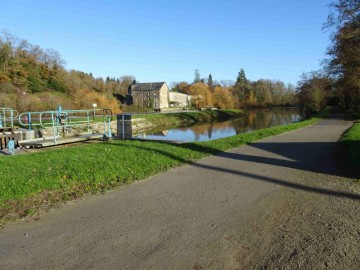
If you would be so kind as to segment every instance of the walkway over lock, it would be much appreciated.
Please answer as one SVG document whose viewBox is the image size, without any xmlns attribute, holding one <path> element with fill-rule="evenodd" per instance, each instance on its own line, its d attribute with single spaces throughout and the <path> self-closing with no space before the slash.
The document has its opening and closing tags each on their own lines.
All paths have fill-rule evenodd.
<svg viewBox="0 0 360 270">
<path fill-rule="evenodd" d="M 88 140 L 93 139 L 112 136 L 110 125 L 112 118 L 112 113 L 110 109 L 98 109 L 76 110 L 62 110 L 61 106 L 59 106 L 59 110 L 55 111 L 25 112 L 20 114 L 18 118 L 19 124 L 23 127 L 27 128 L 31 137 L 35 129 L 38 131 L 37 138 L 33 138 L 19 142 L 20 146 L 25 146 L 42 147 Z M 91 129 L 91 124 L 98 122 L 99 121 L 95 121 L 99 116 L 102 117 L 103 127 L 104 133 L 93 133 Z M 50 134 L 45 134 L 46 131 L 52 133 Z M 40 127 L 43 130 L 39 130 Z"/>
</svg>

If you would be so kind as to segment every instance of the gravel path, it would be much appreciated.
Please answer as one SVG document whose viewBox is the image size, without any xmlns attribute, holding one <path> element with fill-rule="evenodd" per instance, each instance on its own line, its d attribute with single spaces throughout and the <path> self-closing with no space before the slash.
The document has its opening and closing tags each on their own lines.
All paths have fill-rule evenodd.
<svg viewBox="0 0 360 270">
<path fill-rule="evenodd" d="M 39 220 L 23 221 L 7 225 L 0 233 L 0 269 L 360 269 L 360 184 L 354 180 L 355 172 L 344 169 L 341 162 L 341 150 L 336 142 L 352 123 L 336 116 L 312 126 L 270 138 L 207 158 L 200 161 L 115 190 L 102 195 L 89 196 L 43 214 Z"/>
</svg>

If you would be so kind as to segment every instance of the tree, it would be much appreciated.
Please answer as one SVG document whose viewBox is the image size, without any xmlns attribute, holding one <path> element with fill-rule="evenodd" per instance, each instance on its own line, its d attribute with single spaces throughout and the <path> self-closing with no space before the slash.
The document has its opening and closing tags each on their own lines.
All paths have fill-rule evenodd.
<svg viewBox="0 0 360 270">
<path fill-rule="evenodd" d="M 199 70 L 196 69 L 194 73 L 194 77 L 195 75 L 193 83 L 195 84 L 196 83 L 200 83 L 201 79 L 200 80 L 200 75 Z"/>
<path fill-rule="evenodd" d="M 213 81 L 212 76 L 210 73 L 208 79 L 207 83 L 211 92 L 212 91 L 214 90 L 214 85 Z"/>
<path fill-rule="evenodd" d="M 268 80 L 260 79 L 252 84 L 253 90 L 257 101 L 259 106 L 270 106 L 272 103 L 271 82 L 272 81 Z"/>
<path fill-rule="evenodd" d="M 178 83 L 174 86 L 173 91 L 176 91 L 181 93 L 188 94 L 189 92 L 190 85 L 187 82 L 183 81 Z"/>
<path fill-rule="evenodd" d="M 235 83 L 234 89 L 237 96 L 238 96 L 239 100 L 241 103 L 245 103 L 245 100 L 248 93 L 251 89 L 251 87 L 248 80 L 247 80 L 244 69 L 240 69 L 239 73 L 238 74 L 237 79 Z"/>
<path fill-rule="evenodd" d="M 339 95 L 342 99 L 344 106 L 348 109 L 360 111 L 360 38 L 360 2 L 357 0 L 340 0 L 330 3 L 331 11 L 325 26 L 326 29 L 335 28 L 332 38 L 332 43 L 328 51 L 330 59 L 327 63 L 328 72 L 336 79 L 336 85 Z"/>
<path fill-rule="evenodd" d="M 254 93 L 253 91 L 249 91 L 246 95 L 246 99 L 245 101 L 247 106 L 256 106 L 257 104 L 256 98 Z"/>
<path fill-rule="evenodd" d="M 200 109 L 206 107 L 211 107 L 212 105 L 212 95 L 207 85 L 203 83 L 194 83 L 196 84 L 192 84 L 189 88 L 188 94 L 192 96 L 192 104 L 198 109 Z"/>
<path fill-rule="evenodd" d="M 318 111 L 324 107 L 327 103 L 327 99 L 331 94 L 332 85 L 332 81 L 325 75 L 320 72 L 313 72 L 315 71 L 307 73 L 303 73 L 301 77 L 301 81 L 298 82 L 298 93 L 300 101 L 302 105 L 311 109 L 315 111 Z"/>
<path fill-rule="evenodd" d="M 228 88 L 225 88 L 220 86 L 216 86 L 214 89 L 213 94 L 213 105 L 218 108 L 225 109 L 233 109 L 235 106 L 234 98 L 232 94 Z"/>
</svg>

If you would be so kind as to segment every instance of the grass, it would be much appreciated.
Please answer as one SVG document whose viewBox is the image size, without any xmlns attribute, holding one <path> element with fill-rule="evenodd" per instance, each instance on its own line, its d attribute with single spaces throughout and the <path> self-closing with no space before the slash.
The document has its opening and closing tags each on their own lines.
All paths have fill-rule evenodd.
<svg viewBox="0 0 360 270">
<path fill-rule="evenodd" d="M 222 139 L 205 142 L 180 144 L 180 145 L 161 142 L 129 141 L 113 141 L 89 144 L 24 155 L 10 156 L 0 156 L 0 222 L 28 215 L 33 214 L 35 209 L 61 201 L 64 201 L 81 196 L 86 193 L 92 193 L 101 192 L 119 185 L 143 179 L 177 166 L 192 162 L 213 154 L 267 137 L 304 127 L 317 122 L 324 114 L 301 122 L 293 123 L 288 125 L 269 128 Z"/>
<path fill-rule="evenodd" d="M 344 145 L 346 154 L 346 158 L 350 166 L 357 168 L 359 168 L 360 166 L 360 122 L 358 121 L 344 134 L 340 141 L 343 145 Z"/>
<path fill-rule="evenodd" d="M 165 126 L 186 125 L 190 125 L 195 123 L 204 122 L 209 122 L 222 120 L 226 120 L 232 118 L 240 117 L 244 115 L 244 112 L 241 110 L 237 110 L 223 109 L 221 110 L 198 111 L 190 112 L 185 112 L 161 114 L 141 114 L 132 116 L 135 118 L 143 118 L 147 121 L 158 127 Z"/>
</svg>

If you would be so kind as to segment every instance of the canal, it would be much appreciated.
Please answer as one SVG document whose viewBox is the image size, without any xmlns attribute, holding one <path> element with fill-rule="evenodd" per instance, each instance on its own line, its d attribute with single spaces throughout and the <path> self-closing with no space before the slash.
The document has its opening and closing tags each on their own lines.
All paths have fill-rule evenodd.
<svg viewBox="0 0 360 270">
<path fill-rule="evenodd" d="M 242 117 L 221 122 L 217 122 L 193 125 L 194 126 L 158 131 L 160 132 L 145 133 L 134 136 L 134 138 L 145 139 L 178 141 L 195 142 L 205 141 L 228 137 L 243 133 L 270 127 L 283 125 L 303 120 L 305 116 L 305 114 L 302 108 L 266 108 L 262 109 L 246 109 L 246 115 Z"/>
</svg>

